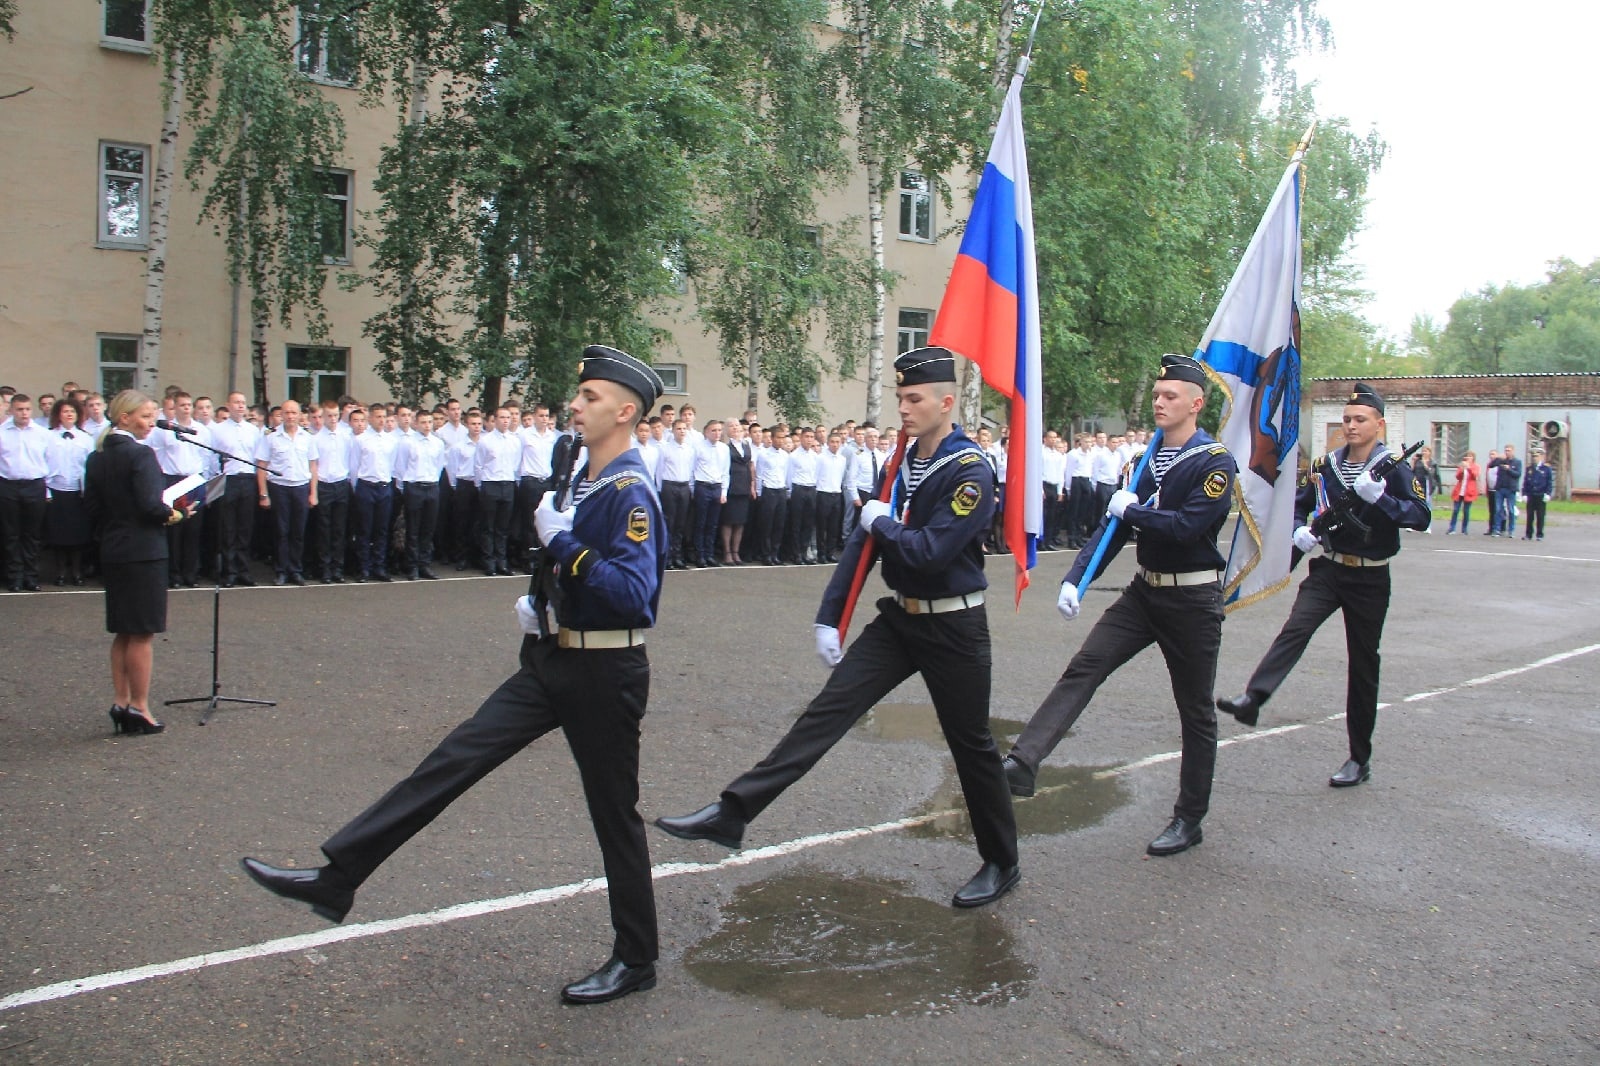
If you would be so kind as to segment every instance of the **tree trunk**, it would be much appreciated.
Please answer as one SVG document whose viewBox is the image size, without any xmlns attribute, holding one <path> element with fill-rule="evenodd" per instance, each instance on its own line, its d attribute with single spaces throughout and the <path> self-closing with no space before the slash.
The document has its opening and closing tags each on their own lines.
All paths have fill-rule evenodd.
<svg viewBox="0 0 1600 1066">
<path fill-rule="evenodd" d="M 170 221 L 171 196 L 175 172 L 175 151 L 183 105 L 184 85 L 183 55 L 178 50 L 166 75 L 166 101 L 153 180 L 149 224 L 149 247 L 146 270 L 143 333 L 136 387 L 150 396 L 156 395 L 160 387 L 160 363 L 163 322 L 164 285 Z"/>
<path fill-rule="evenodd" d="M 886 272 L 882 175 L 883 166 L 872 131 L 871 101 L 861 98 L 858 109 L 858 138 L 866 172 L 868 199 L 869 247 L 873 273 L 872 281 L 873 303 L 869 332 L 865 420 L 876 423 L 881 419 L 886 307 Z M 860 68 L 865 71 L 871 59 L 872 40 L 870 20 L 866 0 L 854 0 L 853 16 Z"/>
<path fill-rule="evenodd" d="M 266 336 L 270 319 L 270 305 L 264 299 L 252 298 L 250 341 L 251 361 L 256 405 L 269 406 L 269 381 L 268 350 Z"/>
<path fill-rule="evenodd" d="M 399 293 L 401 344 L 401 388 L 408 403 L 417 404 L 422 400 L 420 384 L 420 355 L 416 350 L 416 264 L 412 263 L 401 285 Z M 410 100 L 407 120 L 408 148 L 399 165 L 408 173 L 413 167 L 418 131 L 426 120 L 428 111 L 428 85 L 432 70 L 428 62 L 428 41 L 425 35 L 419 37 L 413 55 L 410 82 Z"/>
</svg>

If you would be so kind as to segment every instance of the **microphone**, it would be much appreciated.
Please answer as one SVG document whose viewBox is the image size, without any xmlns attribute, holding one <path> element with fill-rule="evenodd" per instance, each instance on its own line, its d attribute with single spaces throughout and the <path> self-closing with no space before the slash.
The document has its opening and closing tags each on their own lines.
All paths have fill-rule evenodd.
<svg viewBox="0 0 1600 1066">
<path fill-rule="evenodd" d="M 158 418 L 155 423 L 158 428 L 182 435 L 198 435 L 200 430 L 195 426 L 186 427 L 168 419 Z"/>
</svg>

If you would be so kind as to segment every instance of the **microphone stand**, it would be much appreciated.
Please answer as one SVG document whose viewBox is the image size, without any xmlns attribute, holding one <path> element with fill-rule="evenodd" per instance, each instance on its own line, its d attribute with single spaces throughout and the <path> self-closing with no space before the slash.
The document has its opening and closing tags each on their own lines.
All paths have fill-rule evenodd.
<svg viewBox="0 0 1600 1066">
<path fill-rule="evenodd" d="M 222 561 L 226 547 L 219 536 L 213 572 L 213 600 L 211 658 L 211 690 L 209 695 L 166 700 L 165 707 L 193 703 L 207 704 L 199 720 L 199 725 L 205 725 L 221 703 L 233 703 L 263 706 L 276 706 L 276 701 L 222 696 L 219 675 L 220 643 L 220 606 L 222 587 Z M 242 458 L 194 439 L 188 435 L 180 434 L 180 439 L 220 457 L 219 474 L 226 486 L 226 463 L 232 461 L 257 469 L 270 469 L 266 463 Z M 208 506 L 215 501 L 207 500 L 204 505 Z"/>
</svg>

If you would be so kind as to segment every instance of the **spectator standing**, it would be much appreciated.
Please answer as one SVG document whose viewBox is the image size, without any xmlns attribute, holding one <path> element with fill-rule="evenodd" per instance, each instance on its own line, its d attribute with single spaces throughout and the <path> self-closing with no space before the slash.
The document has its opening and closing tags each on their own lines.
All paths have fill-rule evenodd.
<svg viewBox="0 0 1600 1066">
<path fill-rule="evenodd" d="M 1453 506 L 1450 524 L 1445 535 L 1455 534 L 1458 517 L 1460 521 L 1460 533 L 1467 534 L 1470 520 L 1472 504 L 1478 497 L 1480 490 L 1480 471 L 1474 451 L 1467 451 L 1456 468 L 1455 483 L 1452 493 Z"/>
<path fill-rule="evenodd" d="M 56 563 L 55 585 L 62 587 L 69 579 L 74 586 L 82 585 L 82 551 L 92 542 L 92 528 L 82 495 L 83 479 L 87 459 L 94 449 L 94 439 L 77 427 L 83 410 L 80 401 L 64 395 L 51 410 L 45 484 L 49 494 L 43 525 L 43 543 L 52 549 Z"/>
<path fill-rule="evenodd" d="M 1547 499 L 1554 493 L 1554 470 L 1546 461 L 1543 453 L 1537 449 L 1531 452 L 1522 484 L 1522 493 L 1527 503 L 1526 524 L 1523 540 L 1534 539 L 1536 527 L 1538 541 L 1544 540 L 1544 529 Z"/>
</svg>

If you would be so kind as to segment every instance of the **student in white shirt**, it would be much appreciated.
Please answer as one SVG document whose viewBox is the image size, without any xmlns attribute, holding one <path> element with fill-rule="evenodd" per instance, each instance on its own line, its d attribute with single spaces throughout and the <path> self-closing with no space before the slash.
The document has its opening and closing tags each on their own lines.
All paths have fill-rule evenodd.
<svg viewBox="0 0 1600 1066">
<path fill-rule="evenodd" d="M 259 506 L 275 514 L 277 535 L 276 584 L 306 585 L 303 569 L 304 539 L 308 510 L 317 504 L 317 468 L 318 450 L 314 435 L 301 426 L 299 402 L 290 399 L 281 406 L 282 419 L 278 428 L 263 436 L 258 444 L 256 458 L 266 465 L 257 469 Z"/>
<path fill-rule="evenodd" d="M 55 583 L 59 587 L 70 581 L 75 586 L 82 586 L 82 552 L 93 540 L 93 528 L 83 497 L 83 479 L 87 460 L 94 447 L 94 439 L 78 427 L 82 412 L 81 403 L 69 394 L 57 401 L 51 412 L 46 464 L 45 486 L 49 495 L 44 514 L 42 543 L 52 549 L 57 565 Z"/>
<path fill-rule="evenodd" d="M 482 435 L 483 414 L 474 407 L 464 418 L 466 436 L 449 450 L 448 475 L 451 482 L 452 532 L 453 554 L 449 557 L 455 562 L 457 571 L 463 571 L 473 565 L 484 565 L 478 555 L 480 532 L 478 523 L 479 505 L 477 482 L 477 447 Z"/>
<path fill-rule="evenodd" d="M 841 430 L 833 430 L 828 435 L 826 447 L 817 456 L 816 517 L 816 531 L 818 562 L 830 564 L 836 562 L 843 548 L 844 485 L 849 460 L 843 451 L 843 434 Z"/>
<path fill-rule="evenodd" d="M 476 448 L 476 468 L 479 497 L 480 538 L 486 576 L 510 575 L 512 571 L 507 562 L 508 539 L 523 443 L 514 431 L 514 416 L 510 408 L 502 407 L 496 411 L 494 431 L 482 433 Z"/>
<path fill-rule="evenodd" d="M 225 587 L 256 584 L 249 574 L 249 550 L 257 506 L 257 479 L 253 462 L 261 435 L 259 428 L 248 419 L 249 407 L 242 392 L 231 392 L 227 398 L 227 417 L 214 422 L 209 428 L 212 445 L 233 458 L 222 466 L 228 476 L 223 500 L 209 506 L 218 523 L 218 544 L 221 557 L 221 584 Z"/>
<path fill-rule="evenodd" d="M 374 414 L 357 407 L 350 410 L 349 421 L 352 433 L 347 451 L 353 495 L 354 534 L 356 547 L 357 581 L 389 581 L 388 566 L 389 527 L 393 503 L 393 459 L 397 441 L 370 419 L 388 420 L 380 404 Z"/>
<path fill-rule="evenodd" d="M 688 440 L 686 424 L 680 420 L 673 424 L 671 438 L 660 445 L 657 473 L 657 484 L 660 492 L 667 538 L 667 568 L 682 569 L 694 558 L 692 506 L 695 453 L 693 444 Z"/>
<path fill-rule="evenodd" d="M 730 462 L 728 449 L 721 439 L 723 425 L 719 420 L 707 422 L 703 439 L 695 446 L 694 482 L 695 518 L 694 560 L 700 567 L 721 566 L 716 554 L 716 539 L 721 509 L 727 498 Z M 686 406 L 684 410 L 686 424 L 692 418 L 693 408 Z"/>
<path fill-rule="evenodd" d="M 196 432 L 182 433 L 156 428 L 144 441 L 155 452 L 168 488 L 188 476 L 205 474 L 209 455 L 199 444 L 210 444 L 210 430 L 193 419 L 194 402 L 189 393 L 180 390 L 172 397 L 174 409 L 173 420 L 177 425 Z M 192 519 L 167 527 L 168 546 L 169 588 L 194 587 L 198 577 L 203 526 L 207 519 L 206 511 L 201 507 Z"/>
<path fill-rule="evenodd" d="M 397 447 L 396 477 L 404 486 L 406 548 L 405 573 L 410 580 L 438 578 L 432 569 L 435 531 L 438 523 L 439 499 L 439 483 L 446 461 L 446 444 L 432 432 L 432 413 L 423 410 L 414 416 L 415 434 Z"/>
</svg>

